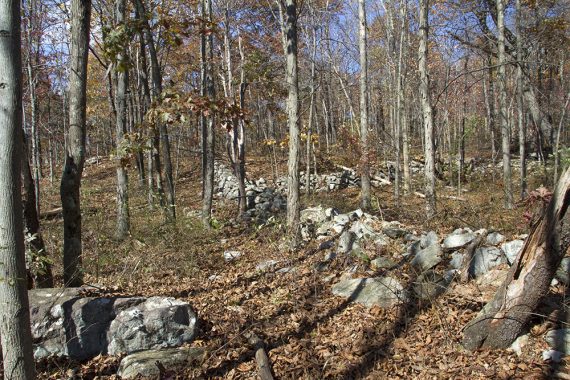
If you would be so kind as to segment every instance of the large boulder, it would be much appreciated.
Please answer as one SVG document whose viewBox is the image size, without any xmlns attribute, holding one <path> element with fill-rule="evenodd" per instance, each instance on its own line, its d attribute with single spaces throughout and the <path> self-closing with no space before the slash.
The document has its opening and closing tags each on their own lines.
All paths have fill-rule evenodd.
<svg viewBox="0 0 570 380">
<path fill-rule="evenodd" d="M 192 341 L 196 332 L 196 315 L 186 302 L 167 297 L 94 297 L 84 296 L 85 288 L 69 288 L 65 289 L 34 289 L 29 292 L 32 335 L 34 340 L 34 354 L 36 358 L 51 356 L 66 356 L 81 360 L 90 358 L 100 354 L 109 354 L 128 353 L 153 348 L 177 346 Z"/>
<path fill-rule="evenodd" d="M 343 279 L 332 287 L 333 294 L 350 299 L 352 301 L 361 303 L 368 307 L 376 305 L 383 307 L 390 307 L 407 301 L 408 297 L 404 288 L 396 279 L 389 277 L 377 277 L 373 278 Z"/>
</svg>

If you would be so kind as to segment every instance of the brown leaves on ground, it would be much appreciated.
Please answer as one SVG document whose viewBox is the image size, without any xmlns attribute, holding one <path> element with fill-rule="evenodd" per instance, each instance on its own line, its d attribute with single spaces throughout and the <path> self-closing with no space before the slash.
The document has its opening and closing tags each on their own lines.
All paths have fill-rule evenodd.
<svg viewBox="0 0 570 380">
<path fill-rule="evenodd" d="M 181 176 L 177 195 L 185 207 L 179 207 L 180 218 L 175 226 L 165 225 L 159 211 L 146 209 L 144 192 L 135 189 L 131 198 L 132 238 L 120 244 L 113 241 L 113 180 L 112 167 L 102 166 L 89 168 L 83 186 L 84 202 L 97 210 L 84 217 L 87 282 L 98 284 L 111 294 L 172 296 L 188 301 L 199 314 L 200 335 L 193 344 L 206 347 L 205 361 L 176 374 L 175 378 L 240 379 L 256 379 L 257 375 L 253 349 L 248 343 L 244 333 L 255 332 L 265 343 L 275 377 L 281 379 L 482 379 L 547 378 L 552 370 L 539 356 L 545 347 L 541 336 L 532 336 L 521 357 L 509 351 L 466 352 L 460 345 L 462 328 L 480 309 L 484 303 L 481 290 L 474 284 L 454 284 L 448 292 L 430 304 L 412 303 L 391 309 L 367 308 L 332 295 L 330 289 L 350 263 L 339 259 L 322 272 L 313 270 L 324 254 L 316 250 L 317 241 L 293 253 L 283 252 L 278 249 L 285 228 L 278 223 L 259 227 L 227 222 L 236 214 L 232 203 L 218 202 L 214 215 L 222 224 L 218 229 L 204 230 L 196 218 L 183 216 L 183 209 L 199 209 L 199 183 Z M 79 378 L 90 379 L 113 379 L 120 358 L 100 356 L 86 363 L 74 363 L 63 360 L 44 360 L 39 365 L 41 379 Z M 513 232 L 517 216 L 513 213 L 489 217 L 490 201 L 482 196 L 467 203 L 450 201 L 432 224 L 433 228 L 449 231 L 456 226 L 466 226 L 464 219 L 474 211 L 471 221 L 486 222 L 475 214 L 486 209 L 485 218 L 494 218 L 494 227 Z M 382 210 L 378 212 L 388 220 L 417 221 L 421 201 L 410 195 L 398 211 L 383 206 L 391 202 L 389 190 L 381 190 Z M 344 212 L 358 203 L 358 192 L 347 190 L 321 199 L 312 198 L 307 201 L 340 207 Z M 61 242 L 60 222 L 46 220 L 45 233 L 50 241 L 49 252 L 57 252 Z M 412 285 L 413 273 L 405 266 L 390 274 Z M 222 252 L 229 249 L 241 251 L 244 255 L 229 264 L 223 261 Z M 270 259 L 280 261 L 275 269 L 260 272 L 255 268 L 258 263 Z M 359 275 L 367 275 L 365 263 L 361 263 Z M 285 273 L 279 273 L 275 270 L 284 267 L 295 268 Z"/>
</svg>

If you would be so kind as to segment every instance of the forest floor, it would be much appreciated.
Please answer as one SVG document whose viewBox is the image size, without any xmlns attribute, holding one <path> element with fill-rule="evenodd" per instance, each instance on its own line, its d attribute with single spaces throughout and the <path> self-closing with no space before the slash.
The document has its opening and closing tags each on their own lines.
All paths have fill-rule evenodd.
<svg viewBox="0 0 570 380">
<path fill-rule="evenodd" d="M 245 332 L 255 332 L 265 341 L 274 373 L 278 379 L 429 379 L 510 379 L 570 378 L 565 362 L 556 365 L 542 360 L 542 352 L 548 348 L 542 336 L 553 324 L 543 317 L 535 318 L 528 343 L 520 356 L 508 350 L 468 352 L 461 347 L 462 329 L 494 293 L 494 285 L 480 286 L 474 282 L 454 283 L 446 293 L 429 303 L 412 302 L 391 309 L 369 308 L 332 295 L 331 288 L 349 264 L 338 259 L 322 273 L 313 269 L 323 254 L 316 254 L 318 243 L 314 240 L 293 253 L 279 249 L 284 234 L 283 215 L 264 225 L 246 225 L 235 220 L 237 210 L 231 201 L 215 201 L 213 229 L 204 229 L 194 211 L 200 209 L 200 167 L 182 164 L 176 185 L 178 219 L 175 225 L 165 224 L 160 209 L 148 210 L 144 189 L 138 187 L 135 170 L 131 170 L 131 237 L 122 243 L 114 241 L 115 213 L 115 170 L 112 162 L 105 160 L 86 167 L 82 187 L 84 260 L 87 283 L 102 288 L 105 294 L 132 296 L 172 296 L 189 302 L 198 313 L 200 333 L 193 345 L 206 347 L 205 359 L 171 378 L 204 378 L 253 379 L 257 377 L 254 353 L 244 336 Z M 434 230 L 442 236 L 460 227 L 481 228 L 499 231 L 509 239 L 518 234 L 528 232 L 528 224 L 523 217 L 527 205 L 521 204 L 509 212 L 503 209 L 500 169 L 496 168 L 496 181 L 490 173 L 470 175 L 460 200 L 440 197 L 437 217 L 426 221 L 423 199 L 413 194 L 402 197 L 396 208 L 391 186 L 373 190 L 373 214 L 389 221 L 398 220 L 409 230 L 420 232 Z M 62 379 L 73 373 L 80 379 L 114 379 L 120 358 L 100 356 L 85 363 L 59 359 L 44 359 L 38 365 L 40 379 Z M 306 196 L 302 200 L 303 208 L 320 204 L 346 212 L 358 208 L 359 190 L 349 189 Z M 48 252 L 55 257 L 56 281 L 61 286 L 62 220 L 58 217 L 41 221 Z M 58 184 L 42 184 L 43 212 L 59 206 Z M 260 272 L 255 265 L 270 258 L 298 268 L 290 273 Z M 250 178 L 271 177 L 271 170 L 260 156 L 249 160 Z M 566 288 L 553 287 L 550 297 L 567 309 Z M 413 281 L 407 264 L 392 274 L 404 283 Z M 545 176 L 540 169 L 531 173 L 530 190 L 540 186 Z M 237 250 L 244 253 L 237 261 L 224 262 L 224 250 Z M 457 195 L 457 191 L 440 184 L 439 195 Z"/>
</svg>

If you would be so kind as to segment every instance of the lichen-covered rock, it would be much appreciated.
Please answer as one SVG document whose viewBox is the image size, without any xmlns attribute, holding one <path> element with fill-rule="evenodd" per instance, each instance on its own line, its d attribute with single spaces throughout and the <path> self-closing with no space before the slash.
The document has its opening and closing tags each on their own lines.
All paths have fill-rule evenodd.
<svg viewBox="0 0 570 380">
<path fill-rule="evenodd" d="M 156 350 L 147 350 L 131 354 L 125 357 L 121 360 L 117 374 L 123 379 L 144 378 L 151 378 L 156 379 L 160 376 L 159 368 L 155 363 L 160 362 L 167 370 L 178 370 L 186 368 L 194 362 L 199 362 L 204 355 L 205 351 L 203 348 L 193 347 L 194 348 L 183 347 L 179 348 L 175 348 Z"/>
<path fill-rule="evenodd" d="M 501 250 L 495 247 L 480 247 L 476 249 L 469 267 L 470 275 L 477 277 L 487 273 L 490 269 L 495 267 L 506 262 L 505 256 Z"/>
<path fill-rule="evenodd" d="M 173 298 L 161 297 L 146 298 L 142 297 L 84 297 L 85 288 L 67 288 L 65 289 L 36 289 L 29 291 L 32 336 L 34 340 L 34 354 L 36 358 L 51 356 L 65 356 L 81 360 L 87 359 L 101 354 L 138 351 L 154 347 L 176 346 L 191 341 L 196 333 L 196 315 L 187 303 Z"/>
<path fill-rule="evenodd" d="M 476 235 L 468 229 L 460 229 L 456 230 L 445 238 L 443 244 L 443 248 L 451 250 L 460 248 L 465 246 L 475 239 Z"/>
<path fill-rule="evenodd" d="M 110 325 L 107 335 L 108 347 L 107 352 L 112 355 L 117 355 L 123 353 L 130 353 L 142 350 L 175 347 L 192 341 L 196 332 L 196 316 L 187 303 L 170 297 L 151 297 L 138 304 L 118 312 Z"/>
<path fill-rule="evenodd" d="M 520 251 L 523 247 L 524 245 L 524 241 L 522 240 L 517 240 L 519 239 L 501 244 L 501 248 L 504 253 L 509 264 L 509 266 L 513 264 Z"/>
<path fill-rule="evenodd" d="M 373 278 L 367 278 L 345 279 L 339 282 L 332 287 L 333 294 L 350 299 L 355 302 L 361 303 L 368 307 L 376 305 L 383 307 L 390 307 L 407 301 L 408 297 L 402 285 L 396 279 L 389 277 L 377 277 Z"/>
<path fill-rule="evenodd" d="M 422 272 L 434 267 L 442 261 L 442 256 L 443 252 L 439 244 L 433 244 L 417 252 L 414 258 L 412 259 L 411 264 L 417 268 Z"/>
</svg>

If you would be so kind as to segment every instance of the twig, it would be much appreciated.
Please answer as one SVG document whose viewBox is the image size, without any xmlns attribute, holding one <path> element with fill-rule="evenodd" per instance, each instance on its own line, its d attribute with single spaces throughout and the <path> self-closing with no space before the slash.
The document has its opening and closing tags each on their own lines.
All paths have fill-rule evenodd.
<svg viewBox="0 0 570 380">
<path fill-rule="evenodd" d="M 245 335 L 249 343 L 253 346 L 256 351 L 255 354 L 255 358 L 257 363 L 258 371 L 261 380 L 274 380 L 271 370 L 271 364 L 267 355 L 265 351 L 263 341 L 254 333 L 252 332 Z"/>
</svg>

